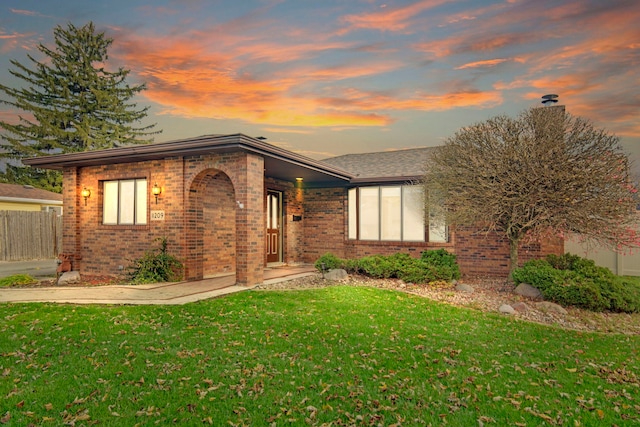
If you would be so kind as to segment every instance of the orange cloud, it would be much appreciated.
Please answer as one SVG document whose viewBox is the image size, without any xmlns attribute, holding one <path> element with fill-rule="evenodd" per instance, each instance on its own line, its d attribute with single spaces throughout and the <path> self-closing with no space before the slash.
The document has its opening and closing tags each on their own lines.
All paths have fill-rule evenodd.
<svg viewBox="0 0 640 427">
<path fill-rule="evenodd" d="M 418 14 L 446 3 L 449 0 L 422 0 L 407 6 L 395 8 L 386 7 L 381 10 L 376 12 L 358 15 L 348 15 L 343 17 L 342 21 L 351 25 L 351 29 L 356 29 L 361 28 L 395 32 L 404 31 L 411 25 L 412 21 Z"/>
<path fill-rule="evenodd" d="M 447 93 L 432 95 L 417 93 L 412 96 L 392 96 L 382 93 L 364 92 L 353 89 L 345 92 L 342 97 L 326 98 L 321 99 L 322 103 L 332 108 L 339 108 L 352 110 L 373 111 L 404 111 L 408 110 L 429 111 L 444 111 L 459 108 L 489 108 L 500 104 L 502 100 L 500 93 L 495 91 L 481 91 L 468 88 L 467 89 L 453 90 Z"/>
<path fill-rule="evenodd" d="M 353 77 L 383 73 L 401 66 L 389 60 L 376 63 L 338 66 L 325 68 L 313 66 L 276 68 L 271 72 L 253 74 L 247 70 L 259 63 L 267 69 L 282 61 L 301 58 L 323 50 L 342 49 L 347 44 L 335 43 L 290 46 L 244 43 L 238 38 L 218 39 L 220 48 L 212 53 L 208 48 L 209 40 L 198 35 L 194 38 L 144 39 L 131 35 L 125 40 L 119 39 L 117 50 L 120 60 L 137 73 L 147 84 L 148 90 L 142 94 L 161 106 L 161 113 L 189 117 L 205 117 L 236 119 L 281 126 L 385 126 L 392 122 L 391 118 L 383 113 L 332 108 L 318 101 L 311 88 L 321 80 L 335 81 Z"/>
<path fill-rule="evenodd" d="M 482 92 L 473 88 L 453 88 L 444 94 L 407 94 L 400 91 L 374 92 L 340 86 L 336 83 L 351 78 L 383 75 L 407 65 L 397 60 L 369 60 L 324 67 L 308 62 L 301 66 L 273 67 L 286 58 L 295 58 L 311 54 L 304 49 L 275 45 L 234 46 L 242 41 L 232 38 L 219 40 L 221 48 L 212 53 L 207 49 L 208 40 L 204 38 L 142 39 L 131 37 L 125 42 L 119 42 L 118 51 L 124 63 L 130 64 L 147 83 L 148 89 L 143 95 L 162 107 L 160 113 L 189 117 L 203 117 L 237 119 L 276 126 L 301 127 L 313 126 L 332 127 L 387 126 L 395 121 L 388 112 L 411 110 L 438 111 L 464 107 L 485 108 L 496 105 L 502 100 L 496 91 Z M 343 44 L 321 43 L 313 47 L 318 52 L 328 49 L 343 49 Z M 248 71 L 257 67 L 270 71 L 254 75 Z M 333 82 L 331 86 L 319 86 L 319 82 Z"/>
</svg>

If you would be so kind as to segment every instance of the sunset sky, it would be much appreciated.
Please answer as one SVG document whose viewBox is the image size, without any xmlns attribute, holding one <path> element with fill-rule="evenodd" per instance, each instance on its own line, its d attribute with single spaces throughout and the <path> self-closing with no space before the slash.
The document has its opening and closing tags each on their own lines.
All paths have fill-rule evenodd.
<svg viewBox="0 0 640 427">
<path fill-rule="evenodd" d="M 539 0 L 468 1 L 426 0 L 419 1 L 329 0 L 177 0 L 173 1 L 103 0 L 66 0 L 62 1 L 2 0 L 0 7 L 0 80 L 7 85 L 23 84 L 8 74 L 11 58 L 27 64 L 27 52 L 40 59 L 37 44 L 52 46 L 53 27 L 70 23 L 80 27 L 90 21 L 114 40 L 110 53 L 110 66 L 131 69 L 130 83 L 146 82 L 148 88 L 137 100 L 140 106 L 151 106 L 149 120 L 164 131 L 154 139 L 158 142 L 207 134 L 238 133 L 266 137 L 268 142 L 317 159 L 343 154 L 438 145 L 458 129 L 500 114 L 512 115 L 540 103 L 542 95 L 554 93 L 572 114 L 582 116 L 620 136 L 636 164 L 640 164 L 640 2 L 636 0 L 547 1 Z M 0 116 L 6 120 L 17 120 L 17 112 L 0 105 Z"/>
</svg>

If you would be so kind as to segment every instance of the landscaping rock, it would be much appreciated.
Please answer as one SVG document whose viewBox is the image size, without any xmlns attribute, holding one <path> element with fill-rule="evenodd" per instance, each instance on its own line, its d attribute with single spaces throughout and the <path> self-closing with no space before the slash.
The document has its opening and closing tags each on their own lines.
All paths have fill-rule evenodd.
<svg viewBox="0 0 640 427">
<path fill-rule="evenodd" d="M 511 305 L 516 312 L 523 313 L 528 311 L 529 310 L 529 306 L 526 304 L 522 302 L 516 302 Z"/>
<path fill-rule="evenodd" d="M 515 294 L 519 295 L 535 300 L 542 300 L 543 298 L 542 293 L 536 288 L 526 283 L 522 283 L 516 287 L 514 291 Z"/>
<path fill-rule="evenodd" d="M 474 288 L 470 285 L 462 283 L 457 283 L 455 287 L 456 290 L 462 292 L 472 293 L 474 292 Z"/>
<path fill-rule="evenodd" d="M 80 273 L 77 271 L 68 271 L 70 272 L 65 272 L 59 277 L 58 282 L 57 281 L 58 286 L 64 286 L 66 285 L 80 283 L 81 281 Z"/>
<path fill-rule="evenodd" d="M 537 308 L 542 311 L 553 313 L 563 314 L 564 315 L 568 314 L 567 310 L 566 310 L 561 306 L 557 304 L 551 302 L 545 301 L 540 302 L 536 303 L 536 308 Z"/>
<path fill-rule="evenodd" d="M 343 269 L 332 269 L 330 270 L 324 274 L 324 278 L 328 280 L 344 280 L 348 278 L 348 273 Z"/>
<path fill-rule="evenodd" d="M 515 312 L 514 308 L 510 305 L 506 304 L 504 304 L 499 307 L 499 312 L 505 314 L 514 314 Z"/>
</svg>

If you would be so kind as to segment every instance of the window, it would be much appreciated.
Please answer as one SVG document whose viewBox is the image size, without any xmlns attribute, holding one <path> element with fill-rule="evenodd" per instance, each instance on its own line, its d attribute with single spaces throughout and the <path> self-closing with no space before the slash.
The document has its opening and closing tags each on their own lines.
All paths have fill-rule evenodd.
<svg viewBox="0 0 640 427">
<path fill-rule="evenodd" d="M 130 179 L 126 180 L 103 181 L 103 224 L 109 224 L 134 225 L 147 223 L 147 179 Z"/>
<path fill-rule="evenodd" d="M 425 213 L 423 199 L 423 187 L 414 185 L 406 185 L 402 186 L 383 186 L 352 188 L 348 190 L 348 239 L 390 241 L 408 241 L 425 242 Z M 442 215 L 436 215 L 430 212 L 429 219 L 429 242 L 448 242 L 447 228 Z"/>
</svg>

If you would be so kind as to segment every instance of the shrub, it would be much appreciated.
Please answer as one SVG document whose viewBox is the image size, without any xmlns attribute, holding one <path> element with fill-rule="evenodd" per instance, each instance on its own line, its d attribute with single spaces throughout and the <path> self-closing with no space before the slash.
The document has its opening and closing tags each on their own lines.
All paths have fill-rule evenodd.
<svg viewBox="0 0 640 427">
<path fill-rule="evenodd" d="M 319 272 L 323 272 L 323 266 L 325 272 L 332 269 L 336 269 L 343 268 L 344 261 L 339 258 L 335 255 L 331 253 L 326 253 L 316 260 L 314 266 Z"/>
<path fill-rule="evenodd" d="M 546 299 L 565 306 L 575 306 L 594 311 L 640 312 L 640 286 L 617 276 L 607 269 L 596 265 L 594 261 L 570 254 L 565 254 L 561 256 L 550 255 L 544 260 L 536 260 L 530 261 L 514 271 L 514 283 L 527 283 L 539 289 Z"/>
<path fill-rule="evenodd" d="M 443 250 L 423 252 L 421 258 L 414 258 L 405 253 L 397 253 L 389 256 L 377 255 L 363 257 L 359 259 L 353 259 L 343 260 L 330 253 L 325 254 L 316 261 L 314 265 L 321 272 L 323 262 L 326 270 L 334 268 L 343 268 L 350 273 L 363 274 L 375 278 L 398 278 L 404 281 L 414 283 L 427 283 L 440 280 L 449 281 L 460 277 L 460 273 L 455 256 Z"/>
<path fill-rule="evenodd" d="M 35 279 L 29 275 L 23 274 L 17 274 L 0 279 L 0 288 L 5 287 L 19 286 L 24 285 L 29 285 L 37 282 Z"/>
<path fill-rule="evenodd" d="M 132 265 L 128 267 L 128 277 L 131 282 L 136 284 L 166 282 L 177 281 L 182 279 L 183 269 L 182 263 L 175 257 L 167 252 L 167 237 L 157 238 L 160 243 L 160 248 L 148 251 L 140 258 L 132 261 Z"/>
<path fill-rule="evenodd" d="M 460 279 L 461 275 L 456 255 L 448 252 L 444 249 L 439 249 L 437 250 L 428 250 L 422 252 L 421 259 L 429 265 L 431 265 L 437 268 L 439 278 L 447 280 L 455 280 Z"/>
</svg>

